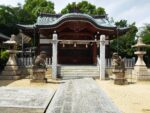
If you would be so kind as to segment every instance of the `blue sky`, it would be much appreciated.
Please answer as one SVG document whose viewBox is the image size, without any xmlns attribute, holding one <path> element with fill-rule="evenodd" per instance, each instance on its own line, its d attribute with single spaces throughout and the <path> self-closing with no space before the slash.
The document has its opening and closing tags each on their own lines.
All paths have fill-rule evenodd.
<svg viewBox="0 0 150 113">
<path fill-rule="evenodd" d="M 106 11 L 109 17 L 113 17 L 115 19 L 113 20 L 127 19 L 129 23 L 136 22 L 136 25 L 139 27 L 143 26 L 146 23 L 150 23 L 150 0 L 86 0 L 89 2 L 96 5 L 97 7 L 101 6 L 101 7 L 105 8 Z M 58 14 L 59 13 L 61 9 L 65 7 L 68 3 L 75 2 L 79 2 L 83 0 L 51 0 L 55 5 L 55 10 Z M 1 4 L 16 6 L 18 2 L 19 3 L 24 4 L 24 0 L 0 0 L 0 4 L 3 5 Z"/>
</svg>

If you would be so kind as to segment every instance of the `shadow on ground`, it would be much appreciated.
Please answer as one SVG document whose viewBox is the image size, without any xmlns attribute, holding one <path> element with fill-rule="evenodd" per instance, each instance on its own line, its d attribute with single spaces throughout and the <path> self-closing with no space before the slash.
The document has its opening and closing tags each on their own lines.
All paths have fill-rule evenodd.
<svg viewBox="0 0 150 113">
<path fill-rule="evenodd" d="M 6 86 L 16 81 L 14 80 L 0 80 L 0 87 Z"/>
</svg>

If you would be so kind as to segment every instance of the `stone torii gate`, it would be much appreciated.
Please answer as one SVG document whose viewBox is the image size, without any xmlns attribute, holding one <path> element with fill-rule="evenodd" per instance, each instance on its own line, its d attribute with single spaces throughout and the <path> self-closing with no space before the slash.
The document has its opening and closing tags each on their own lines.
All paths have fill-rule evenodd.
<svg viewBox="0 0 150 113">
<path fill-rule="evenodd" d="M 58 50 L 57 52 L 58 48 L 58 42 L 59 42 L 58 38 L 58 34 L 56 32 L 55 30 L 52 36 L 52 42 L 51 40 L 52 46 L 52 77 L 53 79 L 57 79 L 57 75 L 58 71 L 57 73 L 58 68 L 57 70 L 58 66 L 57 55 Z M 99 57 L 100 61 L 100 65 L 99 63 L 100 69 L 100 79 L 103 80 L 105 79 L 105 40 L 106 36 L 104 35 L 100 35 L 100 38 L 99 43 L 96 44 L 100 44 L 99 48 L 100 47 L 99 51 L 100 49 L 100 59 Z"/>
</svg>

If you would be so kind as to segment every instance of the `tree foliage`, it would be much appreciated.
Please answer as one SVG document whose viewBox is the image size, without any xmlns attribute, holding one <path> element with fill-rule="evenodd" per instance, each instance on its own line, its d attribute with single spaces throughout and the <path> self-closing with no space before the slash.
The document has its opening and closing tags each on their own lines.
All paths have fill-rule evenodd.
<svg viewBox="0 0 150 113">
<path fill-rule="evenodd" d="M 0 32 L 1 32 L 9 36 L 12 34 L 17 34 L 18 32 L 17 26 L 15 25 L 20 24 L 31 24 L 35 23 L 37 16 L 38 13 L 41 12 L 46 13 L 50 13 L 54 14 L 55 13 L 54 8 L 54 4 L 52 2 L 44 0 L 25 0 L 25 2 L 24 6 L 21 6 L 19 3 L 17 7 L 6 6 L 2 5 L 0 7 Z"/>
<path fill-rule="evenodd" d="M 36 17 L 38 13 L 42 12 L 43 13 L 49 13 L 54 14 L 55 13 L 54 8 L 54 3 L 50 2 L 52 1 L 42 0 L 25 0 L 25 5 L 24 3 L 23 9 L 28 12 L 29 12 Z"/>
<path fill-rule="evenodd" d="M 145 26 L 143 28 L 142 33 L 141 31 L 140 35 L 143 39 L 143 42 L 147 44 L 150 44 L 150 24 L 145 24 Z"/>
<path fill-rule="evenodd" d="M 1 63 L 0 67 L 0 71 L 3 69 L 7 62 L 9 55 L 7 51 L 5 50 L 3 51 L 1 51 L 0 54 L 0 65 Z"/>
<path fill-rule="evenodd" d="M 144 43 L 149 44 L 150 46 L 150 24 L 145 24 L 141 33 L 140 32 L 140 36 L 142 37 Z M 147 47 L 146 49 L 146 53 L 148 53 L 144 56 L 144 60 L 145 60 L 148 67 L 150 67 L 150 47 Z"/>
<path fill-rule="evenodd" d="M 136 28 L 135 23 L 133 23 L 129 25 L 127 24 L 127 20 L 121 20 L 117 22 L 116 21 L 116 26 L 121 27 L 129 27 L 129 31 L 125 34 L 121 36 L 117 37 L 117 39 L 115 39 L 111 42 L 110 46 L 111 46 L 113 52 L 117 52 L 123 57 L 133 57 L 134 53 L 133 55 L 134 52 L 132 47 L 131 47 L 135 42 L 135 37 L 137 30 L 137 26 Z"/>
<path fill-rule="evenodd" d="M 61 11 L 62 14 L 70 13 L 74 12 L 78 12 L 85 13 L 91 15 L 102 15 L 106 14 L 105 9 L 101 7 L 96 8 L 96 6 L 92 4 L 87 1 L 81 1 L 83 2 L 75 3 L 77 2 L 72 2 L 70 5 L 70 3 L 63 9 Z"/>
<path fill-rule="evenodd" d="M 7 35 L 11 35 L 13 33 L 17 31 L 16 27 L 15 27 L 18 21 L 17 20 L 17 15 L 13 7 L 5 6 L 0 6 L 0 32 L 1 32 Z"/>
<path fill-rule="evenodd" d="M 0 6 L 0 24 L 3 25 L 11 26 L 12 24 L 16 24 L 17 22 L 17 17 L 15 12 L 13 8 L 8 6 Z"/>
</svg>

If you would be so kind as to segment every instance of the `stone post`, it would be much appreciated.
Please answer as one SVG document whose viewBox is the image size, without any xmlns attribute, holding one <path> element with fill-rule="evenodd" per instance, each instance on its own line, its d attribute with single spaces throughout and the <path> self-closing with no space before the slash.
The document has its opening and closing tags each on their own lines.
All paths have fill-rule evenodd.
<svg viewBox="0 0 150 113">
<path fill-rule="evenodd" d="M 53 39 L 52 38 L 53 42 L 52 45 L 53 43 L 52 50 L 52 79 L 56 79 L 57 77 L 57 47 L 58 43 L 57 38 L 58 40 L 58 36 L 56 32 L 55 30 L 52 37 Z"/>
<path fill-rule="evenodd" d="M 105 35 L 101 35 L 100 38 L 100 80 L 105 80 Z"/>
</svg>

